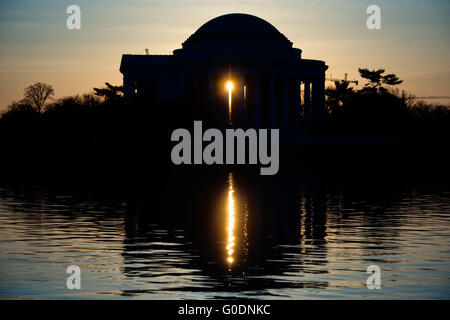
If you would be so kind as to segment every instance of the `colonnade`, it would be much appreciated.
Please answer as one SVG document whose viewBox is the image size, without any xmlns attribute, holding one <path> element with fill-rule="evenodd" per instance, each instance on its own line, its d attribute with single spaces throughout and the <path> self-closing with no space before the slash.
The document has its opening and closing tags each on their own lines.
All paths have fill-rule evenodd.
<svg viewBox="0 0 450 320">
<path fill-rule="evenodd" d="M 155 92 L 156 95 L 164 96 L 162 100 L 167 100 L 168 96 L 173 99 L 182 97 L 186 93 L 187 87 L 191 90 L 199 90 L 200 94 L 206 94 L 209 101 L 209 106 L 217 112 L 216 108 L 224 106 L 226 121 L 232 119 L 234 123 L 244 127 L 256 127 L 293 128 L 307 124 L 311 121 L 325 119 L 325 83 L 324 74 L 319 74 L 314 77 L 310 77 L 290 75 L 259 75 L 251 74 L 241 75 L 237 74 L 229 75 L 217 74 L 207 75 L 193 75 L 189 77 L 189 85 L 186 77 L 182 77 L 177 80 L 171 79 L 164 81 L 164 79 L 157 84 L 158 88 Z M 138 77 L 128 74 L 124 74 L 124 94 L 125 102 L 129 101 L 138 93 L 139 87 L 137 79 L 142 79 L 149 83 L 148 79 Z M 232 81 L 233 85 L 231 110 L 233 115 L 228 114 L 228 92 L 226 88 L 226 81 Z M 167 86 L 173 86 L 172 90 L 167 90 Z M 203 83 L 207 85 L 202 87 Z"/>
</svg>

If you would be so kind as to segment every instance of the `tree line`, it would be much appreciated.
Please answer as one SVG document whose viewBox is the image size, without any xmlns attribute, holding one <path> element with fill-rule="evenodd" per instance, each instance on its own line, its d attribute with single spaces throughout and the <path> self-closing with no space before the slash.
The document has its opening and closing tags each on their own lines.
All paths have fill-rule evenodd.
<svg viewBox="0 0 450 320">
<path fill-rule="evenodd" d="M 370 70 L 366 68 L 358 69 L 360 75 L 366 82 L 362 88 L 358 90 L 347 81 L 335 81 L 333 86 L 326 88 L 326 96 L 327 118 L 325 122 L 320 124 L 318 131 L 324 134 L 339 135 L 373 135 L 408 136 L 434 136 L 438 138 L 446 138 L 450 126 L 450 109 L 448 105 L 434 105 L 418 99 L 413 95 L 399 90 L 396 86 L 403 82 L 396 74 L 385 74 L 385 69 Z"/>
<path fill-rule="evenodd" d="M 347 80 L 335 81 L 333 86 L 326 88 L 326 121 L 312 122 L 310 126 L 310 133 L 314 135 L 349 135 L 356 136 L 367 135 L 416 136 L 421 135 L 442 137 L 448 134 L 450 108 L 443 105 L 433 105 L 417 99 L 395 87 L 403 82 L 393 73 L 386 74 L 384 69 L 359 68 L 359 74 L 366 82 L 361 89 L 355 89 Z M 177 122 L 174 114 L 166 114 L 163 107 L 143 105 L 143 100 L 124 106 L 123 101 L 123 86 L 113 85 L 107 82 L 103 88 L 94 88 L 92 93 L 54 99 L 55 91 L 51 85 L 39 82 L 24 88 L 24 99 L 10 104 L 3 113 L 0 120 L 0 130 L 11 135 L 37 131 L 44 132 L 57 128 L 61 133 L 73 130 L 73 135 L 80 129 L 98 131 L 108 125 L 135 127 L 134 121 L 150 123 L 154 125 L 162 125 L 162 120 Z M 179 117 L 187 116 L 180 112 Z"/>
</svg>

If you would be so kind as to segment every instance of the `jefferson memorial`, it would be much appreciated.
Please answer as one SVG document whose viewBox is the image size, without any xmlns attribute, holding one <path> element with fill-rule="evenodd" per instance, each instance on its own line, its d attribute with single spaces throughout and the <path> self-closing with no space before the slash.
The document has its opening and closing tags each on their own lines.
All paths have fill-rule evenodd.
<svg viewBox="0 0 450 320">
<path fill-rule="evenodd" d="M 196 93 L 204 98 L 206 109 L 220 119 L 225 126 L 234 125 L 241 127 L 268 128 L 279 128 L 286 132 L 300 132 L 311 121 L 324 119 L 325 113 L 325 72 L 328 67 L 324 61 L 306 59 L 302 59 L 302 50 L 293 47 L 292 42 L 272 25 L 263 19 L 247 14 L 227 14 L 215 18 L 205 23 L 182 44 L 182 48 L 174 50 L 172 55 L 139 55 L 123 54 L 119 71 L 123 74 L 125 104 L 138 96 L 145 96 L 158 106 L 173 106 Z"/>
</svg>

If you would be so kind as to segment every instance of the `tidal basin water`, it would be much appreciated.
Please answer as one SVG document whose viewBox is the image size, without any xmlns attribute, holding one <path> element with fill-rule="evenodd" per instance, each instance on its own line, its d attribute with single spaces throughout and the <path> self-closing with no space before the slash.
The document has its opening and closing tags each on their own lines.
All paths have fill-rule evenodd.
<svg viewBox="0 0 450 320">
<path fill-rule="evenodd" d="M 199 299 L 226 298 L 289 299 L 414 299 L 419 298 L 450 299 L 450 192 L 445 179 L 415 178 L 414 174 L 397 176 L 382 170 L 363 174 L 357 170 L 335 170 L 331 172 L 299 170 L 271 177 L 261 177 L 240 172 L 222 172 L 199 177 L 195 175 L 166 177 L 165 182 L 146 180 L 142 187 L 124 187 L 120 190 L 92 186 L 64 187 L 57 185 L 29 184 L 0 184 L 0 297 L 18 299 Z M 69 290 L 66 286 L 68 265 L 78 265 L 81 270 L 81 290 Z M 367 267 L 374 264 L 381 268 L 381 289 L 369 290 L 366 285 Z"/>
</svg>

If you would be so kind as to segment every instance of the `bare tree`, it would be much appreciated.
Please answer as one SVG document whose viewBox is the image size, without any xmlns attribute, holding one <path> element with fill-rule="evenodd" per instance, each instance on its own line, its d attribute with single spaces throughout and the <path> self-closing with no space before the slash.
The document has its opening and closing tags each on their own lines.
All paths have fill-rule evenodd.
<svg viewBox="0 0 450 320">
<path fill-rule="evenodd" d="M 47 100 L 51 99 L 54 95 L 54 90 L 52 86 L 41 82 L 37 82 L 32 85 L 28 86 L 25 90 L 24 96 L 25 96 L 24 100 L 30 104 L 40 113 L 41 113 L 44 107 Z"/>
</svg>

